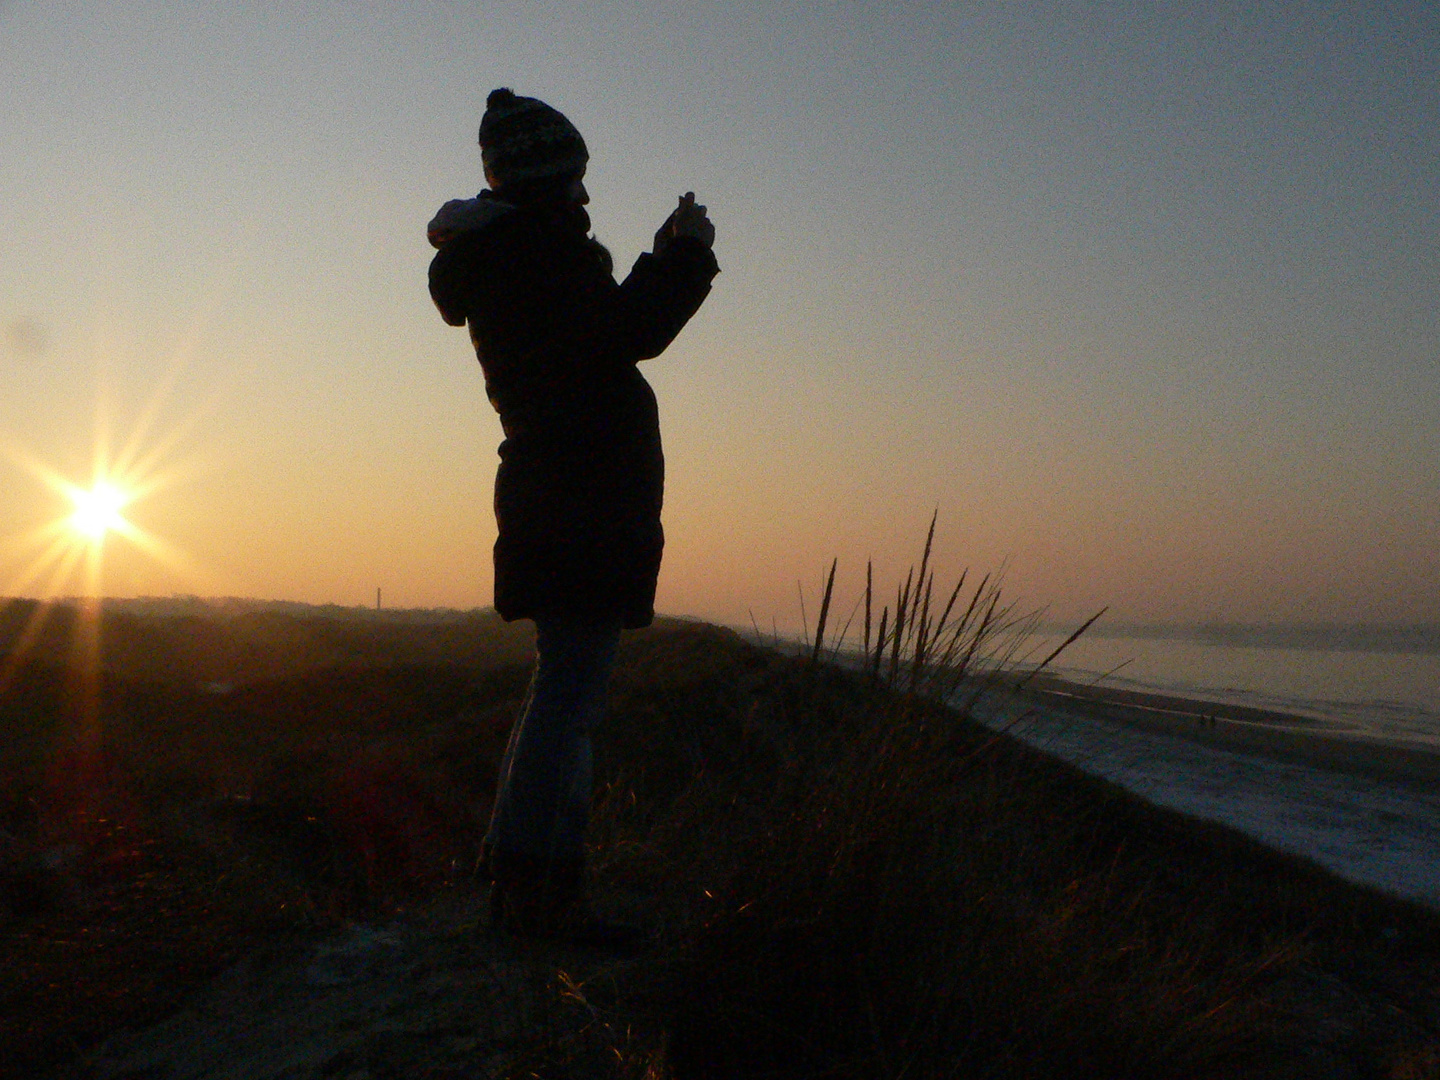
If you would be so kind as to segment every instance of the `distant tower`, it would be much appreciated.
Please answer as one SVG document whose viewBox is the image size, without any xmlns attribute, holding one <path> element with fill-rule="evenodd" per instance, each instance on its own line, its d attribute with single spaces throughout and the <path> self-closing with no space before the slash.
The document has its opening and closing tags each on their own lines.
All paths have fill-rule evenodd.
<svg viewBox="0 0 1440 1080">
<path fill-rule="evenodd" d="M 381 588 L 377 586 L 376 595 L 376 610 L 379 611 L 381 610 Z"/>
</svg>

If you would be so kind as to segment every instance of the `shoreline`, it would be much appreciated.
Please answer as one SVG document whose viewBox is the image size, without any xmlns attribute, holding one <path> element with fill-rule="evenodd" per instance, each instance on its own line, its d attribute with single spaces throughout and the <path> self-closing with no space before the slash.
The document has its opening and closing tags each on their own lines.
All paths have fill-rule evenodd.
<svg viewBox="0 0 1440 1080">
<path fill-rule="evenodd" d="M 1044 675 L 1018 694 L 1021 700 L 1154 733 L 1171 735 L 1215 748 L 1311 766 L 1355 776 L 1425 785 L 1430 788 L 1440 783 L 1440 749 L 1358 735 L 1354 730 L 1316 718 L 1222 702 L 1075 683 Z"/>
</svg>

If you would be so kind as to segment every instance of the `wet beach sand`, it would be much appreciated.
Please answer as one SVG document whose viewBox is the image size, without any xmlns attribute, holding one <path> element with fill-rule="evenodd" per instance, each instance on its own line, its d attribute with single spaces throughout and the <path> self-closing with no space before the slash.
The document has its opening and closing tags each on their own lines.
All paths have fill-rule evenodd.
<svg viewBox="0 0 1440 1080">
<path fill-rule="evenodd" d="M 1389 738 L 1340 722 L 1229 703 L 1082 684 L 1051 677 L 1039 677 L 1020 696 L 1028 702 L 1153 733 L 1178 737 L 1215 748 L 1351 775 L 1422 786 L 1432 790 L 1440 786 L 1440 745 Z"/>
</svg>

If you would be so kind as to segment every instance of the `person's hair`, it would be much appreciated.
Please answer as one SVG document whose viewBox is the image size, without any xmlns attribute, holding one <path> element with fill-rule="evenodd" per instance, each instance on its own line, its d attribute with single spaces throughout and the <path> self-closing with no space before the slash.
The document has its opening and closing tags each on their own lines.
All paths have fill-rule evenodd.
<svg viewBox="0 0 1440 1080">
<path fill-rule="evenodd" d="M 586 243 L 590 248 L 592 253 L 606 275 L 613 275 L 614 269 L 613 257 L 608 249 L 595 236 L 589 236 Z"/>
</svg>

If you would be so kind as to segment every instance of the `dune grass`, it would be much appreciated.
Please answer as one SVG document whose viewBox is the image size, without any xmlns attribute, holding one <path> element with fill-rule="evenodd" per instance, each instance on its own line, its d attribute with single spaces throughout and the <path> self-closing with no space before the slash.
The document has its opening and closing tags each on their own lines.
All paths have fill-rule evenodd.
<svg viewBox="0 0 1440 1080">
<path fill-rule="evenodd" d="M 1433 914 L 1339 882 L 1304 861 L 1279 854 L 1226 829 L 1157 808 L 966 719 L 964 703 L 1022 686 L 1057 655 L 1027 656 L 1037 615 L 1018 612 L 991 578 L 937 592 L 931 568 L 934 519 L 921 558 L 875 621 L 873 571 L 851 616 L 828 641 L 837 565 L 826 574 L 813 637 L 801 657 L 783 658 L 712 639 L 664 662 L 693 680 L 682 703 L 656 716 L 642 681 L 622 683 L 608 733 L 609 787 L 595 842 L 615 880 L 662 897 L 667 919 L 654 959 L 616 1016 L 653 1018 L 653 1046 L 619 1055 L 637 1076 L 1099 1077 L 1435 1075 L 1440 1025 L 1425 996 L 1440 993 L 1440 971 L 1383 954 L 1382 942 L 1404 940 L 1432 961 L 1440 957 L 1440 922 Z M 1337 967 L 1355 969 L 1408 973 L 1394 1027 L 1315 1006 Z M 715 655 L 729 654 L 731 669 L 711 675 Z M 860 649 L 845 649 L 858 614 Z"/>
</svg>

